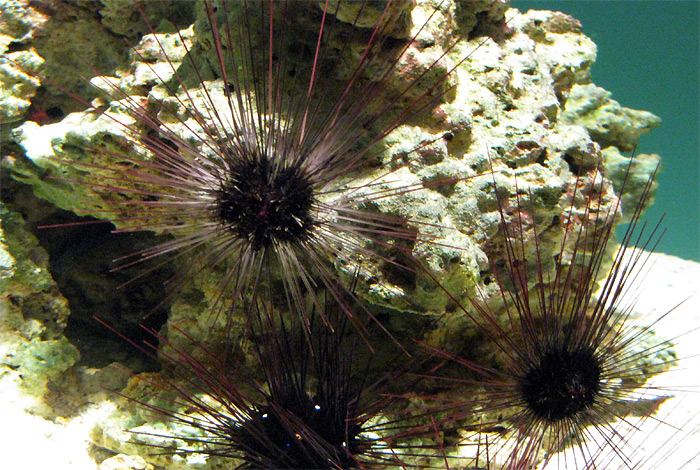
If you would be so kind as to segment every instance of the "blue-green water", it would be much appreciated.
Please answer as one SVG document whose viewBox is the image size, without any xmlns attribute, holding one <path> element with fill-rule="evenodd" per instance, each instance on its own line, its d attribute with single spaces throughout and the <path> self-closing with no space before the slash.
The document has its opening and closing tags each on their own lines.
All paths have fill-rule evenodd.
<svg viewBox="0 0 700 470">
<path fill-rule="evenodd" d="M 592 79 L 595 84 L 613 92 L 613 98 L 626 107 L 650 111 L 662 118 L 663 125 L 640 138 L 637 153 L 659 153 L 662 157 L 662 170 L 654 206 L 644 214 L 652 222 L 656 222 L 665 213 L 664 227 L 667 231 L 656 251 L 700 262 L 700 3 L 696 1 L 566 1 L 513 0 L 510 5 L 523 11 L 533 9 L 562 11 L 580 20 L 585 34 L 598 45 L 598 58 L 592 70 Z"/>
</svg>

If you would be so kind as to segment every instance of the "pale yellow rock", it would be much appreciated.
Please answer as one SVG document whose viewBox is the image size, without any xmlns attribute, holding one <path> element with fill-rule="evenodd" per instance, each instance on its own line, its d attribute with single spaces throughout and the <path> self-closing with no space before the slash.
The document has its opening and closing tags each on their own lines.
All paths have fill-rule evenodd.
<svg viewBox="0 0 700 470">
<path fill-rule="evenodd" d="M 104 461 L 99 465 L 98 470 L 153 470 L 153 465 L 147 463 L 140 456 L 131 456 L 120 454 Z"/>
</svg>

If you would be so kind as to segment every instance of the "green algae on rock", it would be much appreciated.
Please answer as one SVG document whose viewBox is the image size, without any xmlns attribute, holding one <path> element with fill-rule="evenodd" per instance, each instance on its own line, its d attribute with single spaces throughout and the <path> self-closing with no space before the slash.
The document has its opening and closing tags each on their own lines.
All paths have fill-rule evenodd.
<svg viewBox="0 0 700 470">
<path fill-rule="evenodd" d="M 56 397 L 51 398 L 51 389 L 59 386 L 63 378 L 79 359 L 79 351 L 62 335 L 70 312 L 66 300 L 60 293 L 48 270 L 48 256 L 37 240 L 25 227 L 21 216 L 0 203 L 0 291 L 7 294 L 0 297 L 0 368 L 2 380 L 19 383 L 30 398 L 25 406 L 34 412 L 46 417 L 55 417 Z"/>
</svg>

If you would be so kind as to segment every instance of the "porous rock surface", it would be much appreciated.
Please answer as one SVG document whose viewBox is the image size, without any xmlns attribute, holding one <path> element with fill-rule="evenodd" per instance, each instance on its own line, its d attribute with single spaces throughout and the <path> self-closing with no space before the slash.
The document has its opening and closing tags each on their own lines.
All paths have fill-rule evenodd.
<svg viewBox="0 0 700 470">
<path fill-rule="evenodd" d="M 0 380 L 21 385 L 31 398 L 25 406 L 36 413 L 47 416 L 54 416 L 57 403 L 51 400 L 58 398 L 50 391 L 61 387 L 62 380 L 79 358 L 78 350 L 61 334 L 70 313 L 66 300 L 60 293 L 48 270 L 48 257 L 46 252 L 38 243 L 36 238 L 25 228 L 22 216 L 0 203 L 0 289 L 5 295 L 0 296 Z"/>
<path fill-rule="evenodd" d="M 406 159 L 412 163 L 386 176 L 383 167 L 366 176 L 366 181 L 379 182 L 382 189 L 396 189 L 420 182 L 427 189 L 378 200 L 371 209 L 425 223 L 420 230 L 437 243 L 418 242 L 412 252 L 445 287 L 464 302 L 479 288 L 488 293 L 494 290 L 483 282 L 491 269 L 488 258 L 496 256 L 501 221 L 496 193 L 504 194 L 516 205 L 514 175 L 520 191 L 533 193 L 534 224 L 542 226 L 563 213 L 571 204 L 576 171 L 607 165 L 606 178 L 594 183 L 604 188 L 606 205 L 616 204 L 615 183 L 619 184 L 628 165 L 620 153 L 632 150 L 638 137 L 660 123 L 651 113 L 624 108 L 591 82 L 589 70 L 595 59 L 595 44 L 582 34 L 577 20 L 561 13 L 507 10 L 507 2 L 484 0 L 470 10 L 462 3 L 445 2 L 426 28 L 415 35 L 437 2 L 421 2 L 413 9 L 405 7 L 411 2 L 396 2 L 407 11 L 388 33 L 399 39 L 416 35 L 416 39 L 397 62 L 383 98 L 388 102 L 397 96 L 405 83 L 427 71 L 439 77 L 454 68 L 448 79 L 439 84 L 440 98 L 429 111 L 399 127 L 384 140 L 381 158 L 386 164 Z M 116 153 L 145 158 L 125 127 L 137 123 L 130 111 L 130 101 L 171 106 L 174 111 L 160 113 L 166 126 L 185 135 L 200 125 L 190 119 L 160 80 L 170 80 L 189 48 L 194 50 L 208 38 L 198 36 L 196 24 L 204 22 L 201 5 L 182 17 L 198 16 L 194 26 L 179 21 L 180 35 L 173 32 L 143 36 L 119 18 L 129 18 L 118 2 L 103 2 L 103 24 L 88 42 L 82 29 L 76 29 L 76 41 L 95 43 L 83 57 L 97 69 L 114 71 L 113 76 L 92 78 L 93 89 L 75 72 L 93 76 L 95 71 L 62 62 L 58 56 L 41 56 L 29 46 L 21 52 L 37 66 L 46 59 L 43 76 L 65 75 L 70 87 L 88 92 L 96 109 L 87 108 L 58 119 L 25 121 L 10 137 L 19 150 L 3 163 L 16 180 L 31 185 L 35 194 L 68 211 L 87 210 L 107 219 L 119 209 L 119 201 L 99 186 L 66 182 L 96 180 L 108 173 Z M 378 261 L 350 255 L 337 259 L 337 269 L 350 274 L 362 266 L 358 295 L 396 315 L 406 312 L 436 317 L 450 310 L 451 301 L 426 275 L 407 280 L 388 275 Z M 198 278 L 188 295 L 174 298 L 170 320 L 197 337 L 210 333 L 200 314 L 212 298 L 218 273 Z M 121 431 L 147 422 L 135 407 L 97 429 L 92 438 L 101 446 L 116 451 L 138 453 L 138 448 L 124 442 L 134 437 Z M 36 78 L 12 64 L 0 77 L 18 103 L 1 118 L 16 121 L 25 116 L 37 88 Z M 73 365 L 78 355 L 60 334 L 49 341 L 61 350 L 58 361 L 42 368 L 40 384 Z M 645 183 L 659 157 L 638 156 L 633 185 L 627 184 L 624 191 L 632 195 Z M 454 339 L 455 322 L 447 318 L 429 340 L 446 348 Z M 47 103 L 70 111 L 80 106 L 54 89 Z M 133 36 L 139 43 L 128 53 L 113 45 L 114 33 Z M 64 321 L 68 313 L 63 303 L 61 313 L 29 336 L 34 337 Z M 222 83 L 214 80 L 203 83 L 215 101 L 223 102 Z M 13 340 L 2 344 L 27 343 L 20 332 L 28 328 L 24 320 L 11 327 Z M 562 231 L 551 230 L 539 247 L 558 247 Z M 2 260 L 10 280 L 18 263 L 7 254 Z M 417 88 L 401 97 L 409 102 L 429 90 Z M 91 174 L 70 162 L 94 164 Z M 191 87 L 189 93 L 203 100 L 200 88 Z M 94 52 L 102 47 L 112 51 L 105 58 Z M 117 89 L 129 97 L 110 99 Z M 542 256 L 542 266 L 547 270 L 553 265 Z M 16 39 L 1 39 L 5 47 Z M 48 21 L 47 32 L 56 25 Z M 378 102 L 377 109 L 389 106 Z"/>
<path fill-rule="evenodd" d="M 560 203 L 566 204 L 565 192 L 580 167 L 593 168 L 602 161 L 601 146 L 617 145 L 627 152 L 639 134 L 658 124 L 658 119 L 647 113 L 623 109 L 604 92 L 590 83 L 589 69 L 595 58 L 595 45 L 581 33 L 578 22 L 559 13 L 509 13 L 502 27 L 504 38 L 498 42 L 483 36 L 448 47 L 464 33 L 451 10 L 443 8 L 434 20 L 442 23 L 442 35 L 409 47 L 394 68 L 396 79 L 388 82 L 386 96 L 392 98 L 406 80 L 427 70 L 439 74 L 458 66 L 444 86 L 454 85 L 423 122 L 407 123 L 385 138 L 382 160 L 388 162 L 407 157 L 413 164 L 379 180 L 383 189 L 397 189 L 408 184 L 421 183 L 432 190 L 412 192 L 378 201 L 376 210 L 439 227 L 423 226 L 422 231 L 438 243 L 426 243 L 413 247 L 414 256 L 424 262 L 432 274 L 452 291 L 472 293 L 486 267 L 486 245 L 498 227 L 499 215 L 491 187 L 490 160 L 503 179 L 496 182 L 512 194 L 512 176 L 516 174 L 521 188 L 537 187 L 538 220 L 550 219 L 562 210 Z M 109 196 L 98 186 L 67 184 L 46 178 L 46 173 L 70 180 L 98 179 L 100 168 L 91 169 L 92 177 L 84 175 L 85 169 L 67 165 L 71 161 L 110 166 L 113 153 L 138 153 L 124 127 L 136 123 L 128 101 L 143 102 L 150 96 L 169 103 L 158 78 L 168 81 L 173 72 L 164 55 L 177 67 L 181 63 L 185 49 L 180 40 L 197 42 L 189 29 L 181 34 L 160 35 L 158 43 L 148 35 L 131 55 L 132 66 L 120 70 L 118 79 L 93 79 L 93 83 L 114 95 L 115 86 L 130 96 L 93 110 L 72 114 L 58 123 L 41 126 L 30 121 L 15 132 L 15 139 L 24 149 L 26 158 L 14 165 L 15 176 L 34 185 L 36 194 L 67 210 L 83 209 L 102 210 L 97 216 L 109 217 Z M 449 300 L 434 289 L 430 278 L 418 276 L 404 285 L 392 281 L 374 260 L 341 258 L 339 269 L 351 273 L 359 263 L 368 282 L 359 286 L 360 295 L 375 303 L 399 311 L 441 315 Z M 192 119 L 176 122 L 185 110 L 160 115 L 167 126 L 184 134 L 200 127 Z M 225 102 L 216 82 L 206 85 L 214 101 Z M 424 15 L 422 4 L 415 9 L 416 25 Z M 382 168 L 366 177 L 371 182 L 386 170 Z M 200 105 L 204 97 L 192 88 L 195 103 Z M 454 184 L 444 184 L 447 177 L 454 178 Z"/>
</svg>

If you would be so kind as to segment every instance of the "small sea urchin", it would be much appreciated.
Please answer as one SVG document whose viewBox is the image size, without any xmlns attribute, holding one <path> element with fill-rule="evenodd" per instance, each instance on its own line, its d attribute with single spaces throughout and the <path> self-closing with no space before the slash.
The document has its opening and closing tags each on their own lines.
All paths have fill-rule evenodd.
<svg viewBox="0 0 700 470">
<path fill-rule="evenodd" d="M 402 443 L 398 436 L 410 428 L 411 411 L 397 407 L 402 400 L 386 392 L 402 378 L 407 383 L 400 360 L 393 371 L 371 371 L 369 357 L 355 353 L 359 337 L 346 330 L 347 316 L 333 298 L 324 298 L 326 325 L 314 311 L 304 315 L 273 311 L 259 301 L 249 348 L 253 351 L 254 364 L 232 365 L 232 361 L 224 361 L 182 332 L 190 345 L 183 349 L 154 334 L 165 346 L 158 359 L 164 368 L 166 379 L 134 378 L 147 384 L 147 398 L 137 399 L 132 396 L 137 384 L 132 384 L 132 393 L 120 395 L 150 412 L 168 428 L 183 428 L 165 434 L 140 428 L 134 430 L 134 440 L 156 447 L 156 454 L 190 456 L 201 454 L 237 468 L 294 469 L 335 469 L 400 467 L 405 468 L 414 466 L 401 460 L 429 449 L 412 435 L 414 444 Z M 176 449 L 151 443 L 162 440 L 181 439 L 187 442 Z M 311 318 L 311 341 L 303 332 L 299 318 Z"/>
<path fill-rule="evenodd" d="M 613 422 L 636 412 L 646 416 L 654 411 L 649 404 L 664 397 L 664 390 L 644 385 L 649 376 L 669 368 L 676 361 L 669 341 L 650 340 L 653 324 L 645 327 L 628 322 L 634 306 L 634 282 L 644 266 L 647 255 L 643 250 L 652 248 L 658 235 L 656 227 L 650 232 L 639 222 L 642 208 L 650 196 L 653 176 L 647 182 L 604 284 L 596 295 L 597 283 L 607 270 L 605 259 L 613 234 L 614 221 L 620 216 L 620 203 L 600 181 L 600 168 L 593 168 L 577 179 L 558 224 L 547 230 L 561 230 L 560 248 L 555 257 L 552 272 L 539 247 L 545 242 L 544 230 L 537 228 L 533 193 L 526 190 L 527 200 L 516 190 L 516 203 L 513 207 L 502 200 L 500 211 L 503 246 L 494 246 L 491 261 L 498 290 L 495 298 L 470 299 L 470 305 L 460 305 L 461 312 L 476 324 L 492 345 L 487 348 L 494 357 L 492 368 L 467 358 L 475 353 L 467 350 L 455 354 L 432 347 L 427 348 L 438 357 L 447 358 L 449 365 L 443 376 L 431 376 L 437 383 L 449 384 L 449 398 L 441 398 L 434 408 L 448 430 L 456 422 L 469 423 L 470 428 L 512 427 L 512 436 L 502 439 L 491 455 L 506 469 L 529 469 L 569 445 L 573 445 L 566 468 L 601 468 L 599 460 L 611 450 L 623 457 L 627 451 L 624 436 L 617 433 Z M 535 278 L 528 274 L 527 264 L 535 262 Z M 477 407 L 483 424 L 473 424 Z M 592 438 L 599 434 L 603 437 L 594 445 Z M 463 396 L 476 387 L 475 396 Z M 651 407 L 642 411 L 644 401 Z"/>
</svg>

